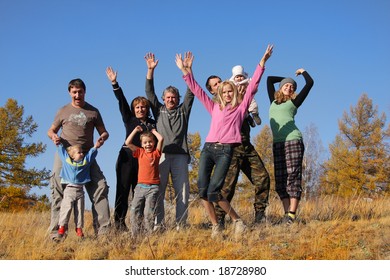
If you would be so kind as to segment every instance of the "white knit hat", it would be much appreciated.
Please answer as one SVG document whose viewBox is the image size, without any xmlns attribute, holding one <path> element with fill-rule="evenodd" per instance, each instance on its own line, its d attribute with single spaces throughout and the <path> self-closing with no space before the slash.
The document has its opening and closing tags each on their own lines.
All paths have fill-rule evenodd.
<svg viewBox="0 0 390 280">
<path fill-rule="evenodd" d="M 239 65 L 237 65 L 232 68 L 232 77 L 228 80 L 233 81 L 234 81 L 234 78 L 238 75 L 243 75 L 246 80 L 248 77 L 248 75 L 244 70 L 243 66 Z"/>
</svg>

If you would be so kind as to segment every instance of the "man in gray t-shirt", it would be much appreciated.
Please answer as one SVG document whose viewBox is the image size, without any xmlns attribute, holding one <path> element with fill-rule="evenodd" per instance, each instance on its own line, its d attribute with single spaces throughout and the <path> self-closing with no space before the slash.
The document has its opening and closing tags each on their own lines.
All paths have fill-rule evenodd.
<svg viewBox="0 0 390 280">
<path fill-rule="evenodd" d="M 93 136 L 95 128 L 100 136 L 97 141 L 102 144 L 108 139 L 109 135 L 106 129 L 99 111 L 94 107 L 85 101 L 86 88 L 84 82 L 80 79 L 74 79 L 69 82 L 68 89 L 72 102 L 59 109 L 52 124 L 47 133 L 50 139 L 57 145 L 61 142 L 66 147 L 70 145 L 81 144 L 85 153 L 94 146 Z M 108 186 L 105 178 L 95 159 L 91 166 L 90 172 L 92 181 L 86 184 L 86 190 L 91 200 L 92 204 L 93 224 L 95 233 L 99 235 L 107 233 L 110 226 L 110 213 L 108 199 Z M 50 237 L 55 240 L 58 229 L 59 212 L 64 189 L 60 182 L 60 173 L 62 166 L 62 162 L 56 152 L 51 179 L 51 221 L 49 231 L 51 232 Z M 57 134 L 61 130 L 60 136 Z"/>
</svg>

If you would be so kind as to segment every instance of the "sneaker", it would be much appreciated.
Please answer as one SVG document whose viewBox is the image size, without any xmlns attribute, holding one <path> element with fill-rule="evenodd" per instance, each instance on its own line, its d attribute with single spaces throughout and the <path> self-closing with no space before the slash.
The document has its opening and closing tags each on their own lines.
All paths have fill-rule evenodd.
<svg viewBox="0 0 390 280">
<path fill-rule="evenodd" d="M 58 229 L 58 234 L 62 236 L 64 236 L 66 232 L 66 226 L 60 226 Z"/>
<path fill-rule="evenodd" d="M 240 240 L 242 239 L 242 235 L 246 232 L 247 227 L 246 226 L 242 220 L 243 219 L 236 219 L 238 220 L 234 221 L 234 234 L 236 241 Z"/>
<path fill-rule="evenodd" d="M 256 211 L 255 215 L 255 219 L 254 223 L 257 224 L 261 224 L 266 222 L 266 217 L 264 211 Z"/>
<path fill-rule="evenodd" d="M 257 125 L 261 125 L 262 122 L 261 119 L 257 113 L 253 113 L 252 116 L 254 121 Z"/>
<path fill-rule="evenodd" d="M 54 233 L 54 231 L 49 234 L 49 238 L 51 241 L 58 242 L 62 239 L 62 236 L 58 234 L 58 230 L 56 231 Z"/>
<path fill-rule="evenodd" d="M 289 226 L 293 224 L 295 222 L 295 218 L 294 218 L 287 214 L 285 214 L 284 218 L 283 216 L 282 224 L 288 225 Z"/>
<path fill-rule="evenodd" d="M 213 239 L 217 239 L 221 238 L 222 240 L 223 236 L 223 226 L 222 228 L 220 224 L 214 224 L 216 225 L 212 225 L 212 229 L 211 238 Z"/>
<path fill-rule="evenodd" d="M 81 237 L 85 237 L 84 236 L 83 232 L 81 228 L 76 228 L 76 234 L 77 236 L 83 238 Z"/>
<path fill-rule="evenodd" d="M 247 117 L 248 118 L 246 118 L 248 122 L 251 127 L 256 127 L 256 125 L 253 119 L 249 114 Z"/>
<path fill-rule="evenodd" d="M 63 240 L 67 237 L 67 227 L 65 226 L 59 226 L 59 227 L 58 231 L 56 235 L 54 234 L 51 235 L 51 239 L 56 242 L 59 242 Z"/>
</svg>

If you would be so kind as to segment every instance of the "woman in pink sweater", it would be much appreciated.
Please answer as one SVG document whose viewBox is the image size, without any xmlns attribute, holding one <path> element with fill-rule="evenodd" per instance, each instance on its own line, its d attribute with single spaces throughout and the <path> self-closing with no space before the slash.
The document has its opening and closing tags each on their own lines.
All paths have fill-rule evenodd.
<svg viewBox="0 0 390 280">
<path fill-rule="evenodd" d="M 266 50 L 256 69 L 244 95 L 239 95 L 239 89 L 230 81 L 225 81 L 220 84 L 217 95 L 212 100 L 195 80 L 191 69 L 192 63 L 189 65 L 183 60 L 181 54 L 176 54 L 176 65 L 183 73 L 183 78 L 194 95 L 199 99 L 206 109 L 211 115 L 211 123 L 204 147 L 201 153 L 199 166 L 198 181 L 199 195 L 213 225 L 211 237 L 216 238 L 222 236 L 222 227 L 218 224 L 213 203 L 216 203 L 230 216 L 234 223 L 234 232 L 236 239 L 240 238 L 246 227 L 240 217 L 231 206 L 228 200 L 222 197 L 221 190 L 230 164 L 234 146 L 242 142 L 240 132 L 242 124 L 249 106 L 257 90 L 262 75 L 265 69 L 265 63 L 273 53 L 273 45 L 268 45 Z"/>
</svg>

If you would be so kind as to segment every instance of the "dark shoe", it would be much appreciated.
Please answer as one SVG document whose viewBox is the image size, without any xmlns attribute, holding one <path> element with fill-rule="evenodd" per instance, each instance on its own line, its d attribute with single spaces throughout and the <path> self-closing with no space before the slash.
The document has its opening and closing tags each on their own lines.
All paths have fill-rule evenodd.
<svg viewBox="0 0 390 280">
<path fill-rule="evenodd" d="M 254 121 L 257 125 L 261 125 L 262 122 L 261 119 L 257 113 L 253 113 L 252 116 Z"/>
<path fill-rule="evenodd" d="M 217 222 L 219 226 L 223 229 L 225 228 L 225 215 L 220 215 L 222 216 L 217 216 Z"/>
<path fill-rule="evenodd" d="M 54 232 L 51 232 L 49 235 L 50 240 L 56 242 L 58 242 L 62 240 L 62 236 L 58 234 L 58 231 Z"/>
<path fill-rule="evenodd" d="M 129 230 L 125 222 L 115 222 L 115 229 L 120 232 L 128 232 Z"/>
<path fill-rule="evenodd" d="M 251 127 L 255 127 L 256 125 L 253 119 L 249 114 L 246 119 Z"/>
<path fill-rule="evenodd" d="M 267 222 L 266 221 L 266 217 L 264 212 L 262 211 L 257 211 L 255 214 L 255 224 L 259 224 Z"/>
</svg>

